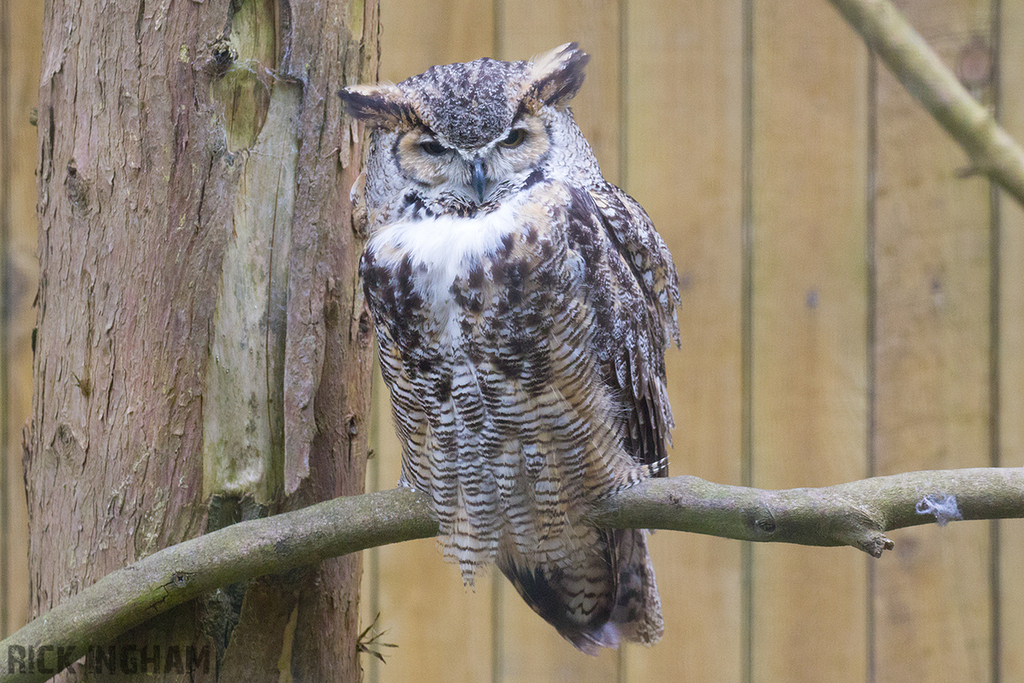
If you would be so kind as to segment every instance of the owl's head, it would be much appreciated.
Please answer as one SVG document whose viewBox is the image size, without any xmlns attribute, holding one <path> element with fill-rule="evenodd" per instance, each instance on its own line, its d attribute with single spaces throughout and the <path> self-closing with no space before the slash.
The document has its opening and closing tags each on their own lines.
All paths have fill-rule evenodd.
<svg viewBox="0 0 1024 683">
<path fill-rule="evenodd" d="M 397 85 L 385 83 L 347 87 L 339 93 L 348 112 L 373 128 L 366 172 L 366 197 L 369 209 L 381 211 L 393 218 L 410 207 L 438 213 L 470 214 L 494 208 L 503 198 L 539 180 L 570 176 L 590 167 L 599 175 L 589 148 L 573 120 L 567 105 L 582 85 L 588 56 L 572 42 L 529 61 L 509 62 L 486 59 L 434 67 Z"/>
</svg>

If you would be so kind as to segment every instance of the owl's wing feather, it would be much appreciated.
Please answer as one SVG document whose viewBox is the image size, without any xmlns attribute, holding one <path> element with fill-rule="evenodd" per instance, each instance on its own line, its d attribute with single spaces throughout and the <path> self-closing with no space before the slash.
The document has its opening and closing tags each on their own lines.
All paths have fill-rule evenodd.
<svg viewBox="0 0 1024 683">
<path fill-rule="evenodd" d="M 679 343 L 678 326 L 675 309 L 679 301 L 678 280 L 669 250 L 655 230 L 646 212 L 631 198 L 615 186 L 607 183 L 588 190 L 573 189 L 568 232 L 570 240 L 581 252 L 588 267 L 588 299 L 595 312 L 596 331 L 594 341 L 605 381 L 622 404 L 625 449 L 654 476 L 667 476 L 667 447 L 673 420 L 666 387 L 664 352 L 670 340 Z"/>
</svg>

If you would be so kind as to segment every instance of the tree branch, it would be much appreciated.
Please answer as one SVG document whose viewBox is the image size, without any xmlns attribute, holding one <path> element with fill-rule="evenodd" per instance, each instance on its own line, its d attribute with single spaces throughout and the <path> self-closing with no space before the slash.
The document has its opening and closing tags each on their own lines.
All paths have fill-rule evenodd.
<svg viewBox="0 0 1024 683">
<path fill-rule="evenodd" d="M 943 525 L 949 521 L 1024 517 L 1024 468 L 981 468 L 973 469 L 926 471 L 872 478 L 834 486 L 773 491 L 710 483 L 695 477 L 648 480 L 613 497 L 592 516 L 597 525 L 618 528 L 655 528 L 694 532 L 742 540 L 824 546 L 854 546 L 878 558 L 894 545 L 883 532 L 937 521 Z"/>
<path fill-rule="evenodd" d="M 240 523 L 165 549 L 109 575 L 0 642 L 0 681 L 43 681 L 53 673 L 8 671 L 11 648 L 52 647 L 47 666 L 52 666 L 58 648 L 65 648 L 67 663 L 84 656 L 86 645 L 99 646 L 159 613 L 225 585 L 269 574 L 274 574 L 371 547 L 437 535 L 438 527 L 426 496 L 408 489 L 393 490 L 337 499 L 273 517 Z M 769 541 L 826 546 L 851 545 L 878 557 L 893 545 L 883 532 L 935 521 L 1024 517 L 1024 468 L 984 468 L 919 472 L 874 478 L 828 487 L 771 491 L 711 483 L 692 476 L 646 480 L 603 501 L 591 514 L 591 522 L 601 527 L 670 529 L 754 541 Z"/>
<path fill-rule="evenodd" d="M 927 43 L 887 0 L 829 0 L 832 4 L 859 33 L 870 48 L 878 55 L 911 95 L 915 97 L 965 150 L 978 170 L 983 171 L 1024 206 L 1024 152 L 1007 132 L 998 125 L 989 110 L 976 101 Z"/>
</svg>

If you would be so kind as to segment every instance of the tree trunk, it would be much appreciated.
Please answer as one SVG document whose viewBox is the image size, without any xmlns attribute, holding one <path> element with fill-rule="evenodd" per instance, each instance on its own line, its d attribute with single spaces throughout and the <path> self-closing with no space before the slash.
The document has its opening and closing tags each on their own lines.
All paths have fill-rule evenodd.
<svg viewBox="0 0 1024 683">
<path fill-rule="evenodd" d="M 360 137 L 342 114 L 336 92 L 344 84 L 375 79 L 377 64 L 377 3 L 335 0 L 213 0 L 165 3 L 125 0 L 91 3 L 47 1 L 39 109 L 39 283 L 33 414 L 25 445 L 33 613 L 39 615 L 109 572 L 170 545 L 231 523 L 363 491 L 372 339 L 355 270 L 363 239 L 354 229 L 347 192 L 359 170 Z M 74 664 L 68 679 L 90 678 L 91 673 L 158 672 L 168 680 L 358 681 L 358 593 L 362 561 L 353 555 L 290 575 L 249 582 L 173 610 Z M 56 653 L 48 652 L 34 664 L 56 667 Z"/>
</svg>

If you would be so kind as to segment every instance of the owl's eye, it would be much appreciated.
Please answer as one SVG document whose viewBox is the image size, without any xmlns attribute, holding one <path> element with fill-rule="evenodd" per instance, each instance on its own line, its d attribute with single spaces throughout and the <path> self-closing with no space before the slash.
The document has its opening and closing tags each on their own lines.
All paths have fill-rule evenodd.
<svg viewBox="0 0 1024 683">
<path fill-rule="evenodd" d="M 511 130 L 508 136 L 499 142 L 502 147 L 511 148 L 519 147 L 525 140 L 527 135 L 525 130 L 521 128 L 516 128 Z"/>
<path fill-rule="evenodd" d="M 438 156 L 443 154 L 448 150 L 445 146 L 435 140 L 427 138 L 420 143 L 420 148 L 427 154 L 433 156 Z"/>
</svg>

